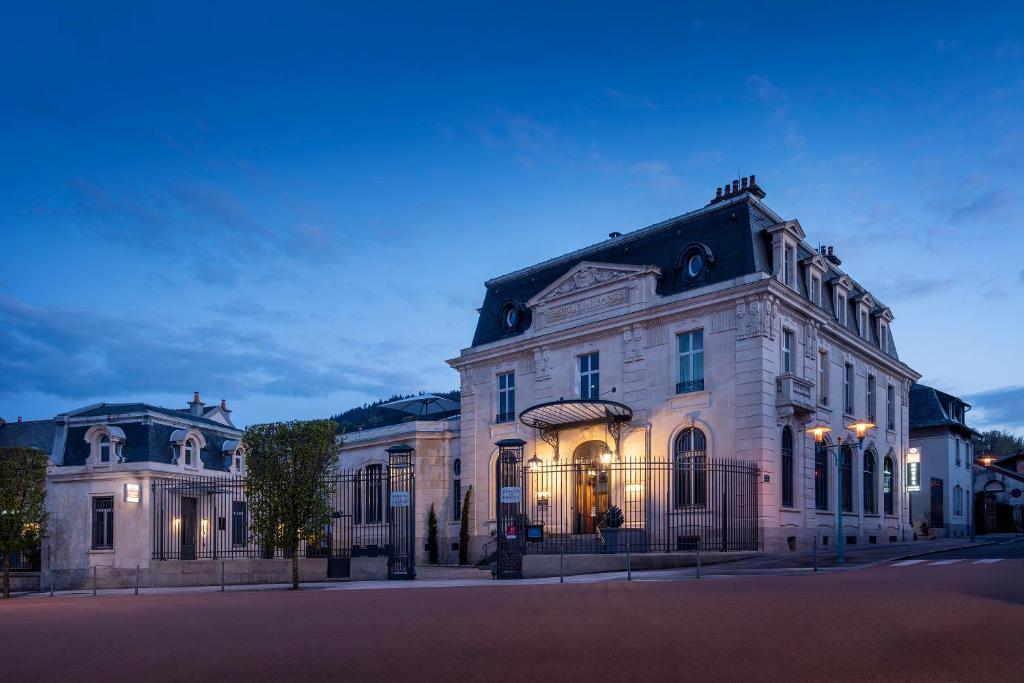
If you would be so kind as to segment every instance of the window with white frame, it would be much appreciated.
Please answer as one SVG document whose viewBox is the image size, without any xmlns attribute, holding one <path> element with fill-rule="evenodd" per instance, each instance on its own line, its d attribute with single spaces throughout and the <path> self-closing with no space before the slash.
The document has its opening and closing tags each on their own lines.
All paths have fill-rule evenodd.
<svg viewBox="0 0 1024 683">
<path fill-rule="evenodd" d="M 961 451 L 962 443 L 959 438 L 955 438 L 955 465 L 959 467 L 961 465 L 962 457 Z"/>
<path fill-rule="evenodd" d="M 196 467 L 196 461 L 197 449 L 193 439 L 186 439 L 183 445 L 183 455 L 184 465 L 187 467 Z"/>
<path fill-rule="evenodd" d="M 99 448 L 99 462 L 105 464 L 109 463 L 111 458 L 111 442 L 108 435 L 105 434 L 100 437 L 98 444 Z"/>
<path fill-rule="evenodd" d="M 820 305 L 821 299 L 821 279 L 816 275 L 812 275 L 810 279 L 809 295 L 812 303 L 816 305 Z"/>
<path fill-rule="evenodd" d="M 953 496 L 954 510 L 953 512 L 954 516 L 963 516 L 963 489 L 958 483 L 954 488 Z"/>
<path fill-rule="evenodd" d="M 782 337 L 782 373 L 792 373 L 794 369 L 793 355 L 794 349 L 794 333 L 790 330 L 784 329 Z"/>
<path fill-rule="evenodd" d="M 579 376 L 580 398 L 586 400 L 594 400 L 599 398 L 600 390 L 600 378 L 599 355 L 598 351 L 579 356 Z"/>
<path fill-rule="evenodd" d="M 793 246 L 787 244 L 784 248 L 784 284 L 793 288 L 795 281 L 794 273 L 795 261 L 795 250 Z"/>
<path fill-rule="evenodd" d="M 837 293 L 836 317 L 841 325 L 846 326 L 847 322 L 847 300 L 845 294 L 841 293 Z"/>
<path fill-rule="evenodd" d="M 876 406 L 877 402 L 876 391 L 876 380 L 875 375 L 869 373 L 867 380 L 867 416 L 868 422 L 875 423 L 876 419 Z"/>
<path fill-rule="evenodd" d="M 678 367 L 678 373 L 676 393 L 685 393 L 704 390 L 704 354 L 703 331 L 697 330 L 677 335 Z"/>
<path fill-rule="evenodd" d="M 888 327 L 885 321 L 879 318 L 879 346 L 883 352 L 888 352 L 890 347 L 888 340 Z"/>
<path fill-rule="evenodd" d="M 867 311 L 862 309 L 860 317 L 860 332 L 862 337 L 866 339 L 869 338 L 868 322 L 869 317 Z"/>
<path fill-rule="evenodd" d="M 496 422 L 509 422 L 514 420 L 516 408 L 515 407 L 515 372 L 507 372 L 498 375 L 497 379 L 498 383 L 498 412 L 496 418 Z"/>
<path fill-rule="evenodd" d="M 113 534 L 114 496 L 97 496 L 92 498 L 92 549 L 96 550 L 113 549 Z"/>
<path fill-rule="evenodd" d="M 829 402 L 829 359 L 827 350 L 821 350 L 818 355 L 818 391 L 819 401 L 822 405 L 827 406 Z"/>
<path fill-rule="evenodd" d="M 852 415 L 854 411 L 854 365 L 846 362 L 844 370 L 844 412 L 849 415 Z"/>
</svg>

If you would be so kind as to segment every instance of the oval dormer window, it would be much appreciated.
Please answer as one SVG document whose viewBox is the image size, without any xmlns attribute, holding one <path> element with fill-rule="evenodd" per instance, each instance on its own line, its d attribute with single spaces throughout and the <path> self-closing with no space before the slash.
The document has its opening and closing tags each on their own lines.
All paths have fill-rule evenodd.
<svg viewBox="0 0 1024 683">
<path fill-rule="evenodd" d="M 703 270 L 704 266 L 704 261 L 703 254 L 695 251 L 688 256 L 686 264 L 686 273 L 691 278 L 695 278 L 699 276 Z"/>
<path fill-rule="evenodd" d="M 504 303 L 501 309 L 500 318 L 502 330 L 507 333 L 519 331 L 523 329 L 526 316 L 526 308 L 520 301 L 511 300 Z"/>
</svg>

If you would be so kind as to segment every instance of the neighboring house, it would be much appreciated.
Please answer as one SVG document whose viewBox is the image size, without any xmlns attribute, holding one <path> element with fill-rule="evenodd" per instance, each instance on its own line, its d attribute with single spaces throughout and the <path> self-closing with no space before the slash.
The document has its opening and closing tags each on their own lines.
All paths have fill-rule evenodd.
<svg viewBox="0 0 1024 683">
<path fill-rule="evenodd" d="M 839 532 L 851 543 L 885 543 L 908 539 L 911 525 L 902 475 L 908 443 L 908 391 L 920 375 L 899 359 L 891 330 L 893 312 L 843 270 L 834 250 L 812 246 L 798 221 L 782 219 L 763 203 L 764 193 L 751 175 L 721 189 L 707 206 L 683 215 L 490 280 L 472 344 L 448 363 L 460 373 L 462 411 L 459 432 L 451 430 L 449 454 L 417 460 L 417 481 L 428 481 L 433 494 L 417 496 L 419 508 L 435 502 L 445 529 L 455 522 L 456 491 L 474 490 L 471 515 L 472 555 L 479 559 L 494 536 L 518 539 L 521 523 L 539 524 L 564 547 L 592 550 L 610 506 L 621 507 L 634 549 L 691 550 L 699 543 L 724 548 L 809 549 L 814 541 L 833 544 Z M 496 480 L 500 441 L 529 461 L 530 475 L 522 501 L 523 516 L 498 530 L 498 504 L 504 507 Z M 837 493 L 835 459 L 818 449 L 806 429 L 813 422 L 832 427 L 832 438 L 850 436 L 845 427 L 858 418 L 878 423 L 861 450 L 846 450 L 840 460 L 845 486 Z M 366 461 L 367 451 L 422 438 L 419 423 L 407 433 L 346 435 L 343 468 Z M 751 462 L 753 477 L 743 472 L 741 493 L 713 471 Z M 735 544 L 737 525 L 754 524 L 751 540 Z M 844 529 L 836 529 L 838 506 L 844 508 Z"/>
<path fill-rule="evenodd" d="M 972 406 L 959 398 L 922 384 L 914 384 L 910 391 L 910 411 L 909 416 L 910 446 L 917 449 L 920 457 L 920 490 L 910 492 L 911 519 L 917 529 L 924 521 L 937 535 L 955 537 L 970 535 L 973 495 L 972 466 L 974 462 L 971 439 L 978 434 L 966 424 L 966 415 Z"/>
<path fill-rule="evenodd" d="M 226 477 L 244 472 L 244 455 L 240 447 L 241 431 L 233 425 L 226 402 L 206 407 L 197 393 L 184 409 L 172 409 L 141 403 L 97 404 L 57 415 L 53 420 L 3 425 L 0 429 L 0 444 L 44 447 L 52 462 L 47 478 L 47 507 L 50 515 L 43 561 L 63 585 L 81 585 L 91 567 L 134 570 L 136 566 L 147 567 L 154 555 L 155 524 L 161 523 L 153 508 L 152 482 L 185 477 Z M 174 498 L 181 506 L 163 525 L 174 525 L 175 556 L 186 558 L 202 555 L 203 548 L 219 541 L 227 545 L 228 529 L 197 519 L 197 507 L 184 505 L 190 500 L 187 493 Z"/>
<path fill-rule="evenodd" d="M 977 492 L 975 508 L 975 516 L 978 533 L 1009 532 L 1024 533 L 1024 451 L 1005 457 L 986 466 L 982 465 L 975 469 L 974 482 Z"/>
</svg>

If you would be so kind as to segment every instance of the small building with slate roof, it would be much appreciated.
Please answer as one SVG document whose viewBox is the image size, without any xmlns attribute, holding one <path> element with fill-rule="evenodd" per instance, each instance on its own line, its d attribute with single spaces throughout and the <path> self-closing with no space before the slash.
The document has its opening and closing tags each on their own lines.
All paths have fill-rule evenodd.
<svg viewBox="0 0 1024 683">
<path fill-rule="evenodd" d="M 558 468 L 586 462 L 595 453 L 613 453 L 615 463 L 731 461 L 753 463 L 759 470 L 757 521 L 765 550 L 809 549 L 814 542 L 835 545 L 837 535 L 855 544 L 906 541 L 912 532 L 903 475 L 908 444 L 908 389 L 920 377 L 897 353 L 890 308 L 845 270 L 835 248 L 812 245 L 799 221 L 781 217 L 766 204 L 764 190 L 752 175 L 719 187 L 706 206 L 632 232 L 610 234 L 608 239 L 487 281 L 472 343 L 448 363 L 461 374 L 461 487 L 473 486 L 473 554 L 480 555 L 498 534 L 495 470 L 501 440 L 521 440 L 523 455 L 536 467 Z M 624 528 L 638 528 L 635 544 L 653 539 L 655 516 L 664 529 L 681 523 L 686 495 L 662 494 L 598 473 L 595 485 L 582 480 L 559 502 L 557 493 L 545 490 L 546 531 L 570 538 L 600 527 L 610 506 L 625 510 Z M 556 406 L 582 402 L 584 413 L 602 402 L 618 403 L 615 430 L 579 421 L 537 429 L 536 410 L 543 406 L 549 419 Z M 833 437 L 846 436 L 854 418 L 876 423 L 860 449 L 847 451 L 839 462 L 819 451 L 805 430 L 812 424 L 831 428 Z M 669 532 L 681 548 L 724 532 L 696 525 L 688 531 Z M 838 506 L 843 508 L 843 528 L 838 528 Z M 454 510 L 454 500 L 437 507 Z"/>
<path fill-rule="evenodd" d="M 0 445 L 31 446 L 45 451 L 52 462 L 47 478 L 48 534 L 47 568 L 62 585 L 81 585 L 92 566 L 126 570 L 148 566 L 153 555 L 154 519 L 151 491 L 152 482 L 188 477 L 222 478 L 244 473 L 245 463 L 241 443 L 242 432 L 233 424 L 227 402 L 206 406 L 197 391 L 185 408 L 169 408 L 143 403 L 99 403 L 60 414 L 50 420 L 0 424 Z M 195 546 L 214 542 L 214 531 L 187 541 Z M 196 530 L 200 525 L 181 525 Z"/>
<path fill-rule="evenodd" d="M 973 509 L 974 491 L 972 470 L 974 463 L 972 437 L 978 433 L 967 425 L 966 418 L 971 406 L 960 398 L 923 384 L 916 383 L 911 386 L 909 413 L 910 445 L 913 459 L 919 459 L 919 482 L 912 482 L 909 492 L 911 515 L 916 530 L 921 531 L 923 522 L 930 535 L 957 537 L 969 535 Z"/>
</svg>

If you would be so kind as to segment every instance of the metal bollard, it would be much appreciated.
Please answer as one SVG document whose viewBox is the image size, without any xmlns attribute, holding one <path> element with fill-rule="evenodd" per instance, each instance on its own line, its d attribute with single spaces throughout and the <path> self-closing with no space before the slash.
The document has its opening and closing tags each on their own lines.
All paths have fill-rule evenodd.
<svg viewBox="0 0 1024 683">
<path fill-rule="evenodd" d="M 627 573 L 627 581 L 631 581 L 631 563 L 630 544 L 627 538 L 626 545 Z"/>
<path fill-rule="evenodd" d="M 221 570 L 221 592 L 225 592 L 225 563 L 222 559 Z"/>
<path fill-rule="evenodd" d="M 696 572 L 696 578 L 699 579 L 701 578 L 701 552 L 702 540 L 699 540 L 697 549 Z"/>
<path fill-rule="evenodd" d="M 564 583 L 564 544 L 560 549 L 560 583 Z"/>
<path fill-rule="evenodd" d="M 813 571 L 818 572 L 818 540 L 816 535 L 813 542 L 813 562 L 814 566 Z"/>
<path fill-rule="evenodd" d="M 93 565 L 93 570 L 92 595 L 95 596 L 97 595 L 97 567 Z"/>
</svg>

